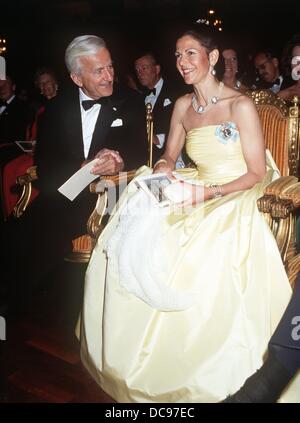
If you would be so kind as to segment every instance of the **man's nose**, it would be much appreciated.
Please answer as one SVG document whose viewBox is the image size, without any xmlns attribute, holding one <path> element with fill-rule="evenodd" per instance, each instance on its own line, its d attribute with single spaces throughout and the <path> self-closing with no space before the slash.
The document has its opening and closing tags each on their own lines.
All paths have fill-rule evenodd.
<svg viewBox="0 0 300 423">
<path fill-rule="evenodd" d="M 136 68 L 137 75 L 142 75 L 145 71 L 143 68 Z"/>
<path fill-rule="evenodd" d="M 113 80 L 113 69 L 107 68 L 105 68 L 105 72 L 104 76 L 106 80 L 111 81 Z"/>
</svg>

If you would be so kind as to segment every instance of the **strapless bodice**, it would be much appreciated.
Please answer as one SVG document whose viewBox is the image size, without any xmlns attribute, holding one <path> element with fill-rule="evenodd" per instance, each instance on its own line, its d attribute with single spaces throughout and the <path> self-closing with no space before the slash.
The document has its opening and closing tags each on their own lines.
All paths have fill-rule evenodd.
<svg viewBox="0 0 300 423">
<path fill-rule="evenodd" d="M 186 139 L 186 151 L 189 156 L 197 166 L 198 174 L 199 178 L 205 181 L 219 183 L 223 183 L 237 178 L 247 171 L 246 163 L 243 155 L 238 128 L 233 122 L 226 122 L 219 125 L 211 125 L 203 127 L 190 129 L 187 134 Z"/>
</svg>

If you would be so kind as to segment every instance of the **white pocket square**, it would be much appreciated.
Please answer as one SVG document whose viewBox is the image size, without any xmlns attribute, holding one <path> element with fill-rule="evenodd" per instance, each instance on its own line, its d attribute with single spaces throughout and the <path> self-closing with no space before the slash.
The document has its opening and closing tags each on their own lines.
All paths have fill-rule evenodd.
<svg viewBox="0 0 300 423">
<path fill-rule="evenodd" d="M 123 123 L 122 119 L 116 119 L 112 122 L 111 127 L 113 127 L 122 126 L 123 124 Z"/>
<path fill-rule="evenodd" d="M 170 103 L 171 105 L 171 103 L 170 99 L 166 98 L 164 101 L 163 106 L 165 107 L 169 105 Z"/>
</svg>

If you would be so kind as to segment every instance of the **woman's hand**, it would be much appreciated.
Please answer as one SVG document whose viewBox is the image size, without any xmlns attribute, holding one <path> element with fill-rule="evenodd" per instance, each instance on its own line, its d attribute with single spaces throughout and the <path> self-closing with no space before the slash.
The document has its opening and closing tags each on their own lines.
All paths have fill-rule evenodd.
<svg viewBox="0 0 300 423">
<path fill-rule="evenodd" d="M 174 179 L 172 172 L 174 168 L 174 166 L 171 166 L 168 161 L 167 159 L 162 158 L 157 161 L 153 168 L 153 173 L 166 173 L 169 178 Z"/>
<path fill-rule="evenodd" d="M 188 199 L 182 202 L 177 204 L 178 206 L 183 208 L 193 206 L 202 203 L 207 199 L 208 195 L 209 195 L 207 190 L 204 186 L 200 185 L 191 184 L 186 182 L 180 181 L 181 184 L 183 184 L 184 188 L 190 195 Z"/>
<path fill-rule="evenodd" d="M 171 167 L 166 164 L 162 163 L 157 166 L 154 166 L 153 171 L 153 173 L 163 173 L 167 174 L 168 177 L 173 178 L 172 171 Z"/>
</svg>

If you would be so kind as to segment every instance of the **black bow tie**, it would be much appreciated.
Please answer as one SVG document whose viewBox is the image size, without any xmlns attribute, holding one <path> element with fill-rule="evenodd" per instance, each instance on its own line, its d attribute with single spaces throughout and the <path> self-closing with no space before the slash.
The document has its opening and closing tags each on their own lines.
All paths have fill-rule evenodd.
<svg viewBox="0 0 300 423">
<path fill-rule="evenodd" d="M 274 82 L 273 80 L 272 86 L 275 85 L 280 85 L 280 81 L 281 83 L 280 78 L 277 78 Z"/>
<path fill-rule="evenodd" d="M 96 100 L 83 100 L 81 103 L 84 110 L 88 110 L 94 106 L 92 105 L 98 104 L 102 105 L 107 104 L 108 100 L 108 98 L 106 97 L 102 97 Z"/>
<path fill-rule="evenodd" d="M 0 107 L 5 106 L 3 107 L 7 107 L 8 103 L 4 100 L 0 100 Z"/>
<path fill-rule="evenodd" d="M 151 89 L 147 87 L 145 87 L 143 88 L 143 92 L 146 98 L 148 96 L 151 94 L 153 94 L 155 97 L 156 93 L 156 88 Z"/>
</svg>

